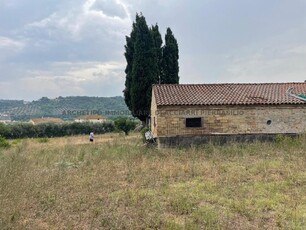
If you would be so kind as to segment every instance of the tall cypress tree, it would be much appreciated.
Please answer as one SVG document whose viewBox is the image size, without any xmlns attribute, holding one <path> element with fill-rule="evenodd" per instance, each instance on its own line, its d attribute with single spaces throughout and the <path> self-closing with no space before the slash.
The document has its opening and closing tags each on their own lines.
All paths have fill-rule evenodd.
<svg viewBox="0 0 306 230">
<path fill-rule="evenodd" d="M 178 71 L 178 46 L 170 28 L 167 29 L 167 33 L 165 37 L 166 43 L 164 47 L 162 47 L 162 38 L 157 24 L 149 28 L 147 25 L 145 18 L 142 14 L 136 14 L 136 19 L 133 25 L 130 36 L 126 36 L 125 55 L 127 65 L 125 70 L 126 76 L 124 95 L 125 101 L 133 116 L 139 118 L 142 122 L 146 121 L 150 111 L 151 101 L 151 92 L 153 84 L 162 83 L 166 83 L 170 84 L 179 82 Z"/>
<path fill-rule="evenodd" d="M 136 25 L 137 24 L 133 23 L 133 27 L 130 36 L 126 36 L 126 40 L 125 51 L 124 55 L 126 59 L 127 63 L 126 70 L 125 68 L 126 77 L 124 93 L 124 96 L 125 102 L 128 108 L 132 111 L 131 96 L 130 92 L 132 81 L 132 71 L 133 63 L 134 51 L 134 47 L 136 32 Z"/>
<path fill-rule="evenodd" d="M 161 75 L 161 79 L 160 83 L 163 84 L 178 84 L 179 82 L 179 75 L 178 77 L 179 69 L 179 65 L 178 61 L 179 57 L 179 52 L 178 45 L 177 41 L 172 32 L 170 28 L 167 28 L 167 31 L 165 37 L 165 44 L 163 48 L 162 67 Z"/>
<path fill-rule="evenodd" d="M 155 48 L 152 36 L 150 31 L 148 27 L 144 16 L 140 14 L 139 16 L 137 13 L 135 24 L 136 28 L 133 59 L 131 84 L 130 86 L 131 108 L 132 114 L 137 117 L 142 121 L 146 121 L 150 111 L 151 98 L 151 94 L 152 84 L 154 84 L 156 79 L 157 79 L 158 71 L 155 52 Z"/>
<path fill-rule="evenodd" d="M 158 68 L 157 79 L 155 79 L 154 83 L 159 83 L 160 81 L 161 70 L 162 58 L 162 43 L 163 43 L 161 34 L 160 34 L 158 25 L 156 23 L 156 25 L 151 27 L 151 29 L 150 29 L 153 40 L 154 45 L 154 49 L 156 58 L 157 68 Z"/>
</svg>

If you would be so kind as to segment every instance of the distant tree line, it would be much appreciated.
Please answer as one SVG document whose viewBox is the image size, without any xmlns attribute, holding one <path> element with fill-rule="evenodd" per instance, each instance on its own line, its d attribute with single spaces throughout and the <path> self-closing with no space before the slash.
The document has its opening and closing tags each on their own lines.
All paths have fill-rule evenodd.
<svg viewBox="0 0 306 230">
<path fill-rule="evenodd" d="M 0 114 L 8 114 L 12 120 L 23 121 L 27 121 L 32 118 L 49 117 L 57 117 L 62 118 L 68 120 L 73 119 L 79 116 L 88 114 L 79 114 L 83 112 L 81 111 L 94 113 L 94 112 L 98 113 L 103 116 L 112 117 L 112 115 L 107 115 L 107 111 L 117 111 L 115 112 L 129 111 L 125 103 L 124 98 L 120 96 L 114 97 L 95 97 L 77 96 L 75 97 L 59 97 L 54 99 L 50 99 L 46 97 L 42 97 L 42 98 L 36 101 L 28 102 L 12 100 L 0 100 Z M 77 112 L 73 114 L 69 114 L 69 111 L 74 111 Z"/>
<path fill-rule="evenodd" d="M 34 125 L 29 123 L 18 123 L 9 125 L 5 125 L 0 123 L 0 136 L 4 137 L 8 139 L 25 138 L 50 137 L 55 137 L 70 136 L 74 135 L 89 134 L 92 130 L 97 134 L 102 134 L 114 131 L 115 128 L 113 122 L 99 123 L 89 123 L 91 122 L 78 123 L 46 123 Z"/>
<path fill-rule="evenodd" d="M 178 61 L 179 57 L 178 43 L 170 28 L 167 28 L 165 39 L 165 43 L 163 46 L 163 41 L 157 24 L 149 28 L 145 18 L 142 14 L 136 14 L 136 19 L 132 26 L 132 30 L 130 36 L 126 36 L 125 55 L 127 65 L 125 70 L 126 76 L 124 95 L 125 101 L 133 116 L 138 118 L 144 122 L 147 118 L 149 114 L 151 102 L 151 92 L 153 84 L 179 84 L 179 65 Z"/>
</svg>

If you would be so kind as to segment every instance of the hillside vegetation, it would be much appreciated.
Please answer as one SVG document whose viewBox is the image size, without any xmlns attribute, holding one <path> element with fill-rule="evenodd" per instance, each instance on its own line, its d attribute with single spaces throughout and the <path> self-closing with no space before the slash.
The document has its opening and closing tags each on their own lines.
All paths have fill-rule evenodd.
<svg viewBox="0 0 306 230">
<path fill-rule="evenodd" d="M 95 111 L 102 115 L 109 116 L 113 114 L 107 112 L 112 111 L 124 111 L 124 112 L 128 111 L 124 101 L 123 97 L 93 97 L 77 96 L 75 97 L 59 97 L 54 99 L 50 99 L 46 97 L 44 97 L 36 101 L 29 102 L 14 100 L 0 100 L 0 113 L 9 114 L 11 115 L 11 119 L 16 120 L 27 120 L 34 117 L 43 117 L 41 116 L 50 117 L 73 118 L 87 113 L 88 110 L 90 112 Z"/>
<path fill-rule="evenodd" d="M 233 144 L 224 146 L 207 145 L 202 147 L 186 149 L 166 149 L 160 150 L 145 147 L 141 142 L 139 136 L 135 134 L 127 137 L 116 134 L 98 135 L 94 144 L 89 144 L 86 136 L 46 139 L 37 139 L 13 141 L 10 148 L 0 148 L 0 229 L 306 229 L 306 138 L 302 137 L 298 139 L 278 138 L 276 143 Z"/>
</svg>

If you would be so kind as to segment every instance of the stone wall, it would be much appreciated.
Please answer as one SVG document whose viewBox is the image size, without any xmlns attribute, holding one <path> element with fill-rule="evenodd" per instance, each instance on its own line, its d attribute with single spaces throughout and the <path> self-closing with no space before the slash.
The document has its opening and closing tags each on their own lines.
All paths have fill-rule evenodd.
<svg viewBox="0 0 306 230">
<path fill-rule="evenodd" d="M 256 134 L 303 133 L 306 129 L 306 106 L 300 105 L 282 105 L 260 106 L 174 106 L 161 106 L 157 107 L 154 100 L 152 100 L 151 121 L 151 127 L 154 137 L 200 136 L 204 135 L 237 134 Z M 186 128 L 185 122 L 187 118 L 193 118 L 196 117 L 202 117 L 202 127 L 192 128 Z"/>
</svg>

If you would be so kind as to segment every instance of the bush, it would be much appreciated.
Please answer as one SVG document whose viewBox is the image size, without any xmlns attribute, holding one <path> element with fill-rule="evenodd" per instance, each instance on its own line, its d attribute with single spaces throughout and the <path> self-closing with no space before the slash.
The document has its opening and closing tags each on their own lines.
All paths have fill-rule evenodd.
<svg viewBox="0 0 306 230">
<path fill-rule="evenodd" d="M 0 123 L 0 136 L 6 137 L 9 133 L 10 131 L 9 126 L 2 123 Z"/>
<path fill-rule="evenodd" d="M 6 148 L 10 147 L 10 144 L 4 137 L 0 136 L 0 148 Z"/>
<path fill-rule="evenodd" d="M 120 130 L 124 132 L 126 136 L 127 134 L 128 136 L 128 134 L 131 130 L 135 129 L 136 125 L 136 122 L 127 117 L 119 117 L 115 119 L 115 126 L 117 130 Z"/>
<path fill-rule="evenodd" d="M 115 128 L 113 123 L 109 122 L 101 123 L 92 123 L 88 122 L 82 123 L 70 123 L 46 123 L 34 125 L 29 123 L 21 123 L 8 125 L 6 129 L 1 126 L 0 131 L 3 137 L 12 139 L 25 138 L 41 138 L 58 137 L 76 135 L 85 134 L 89 134 L 92 130 L 97 134 L 102 134 L 114 131 Z"/>
</svg>

